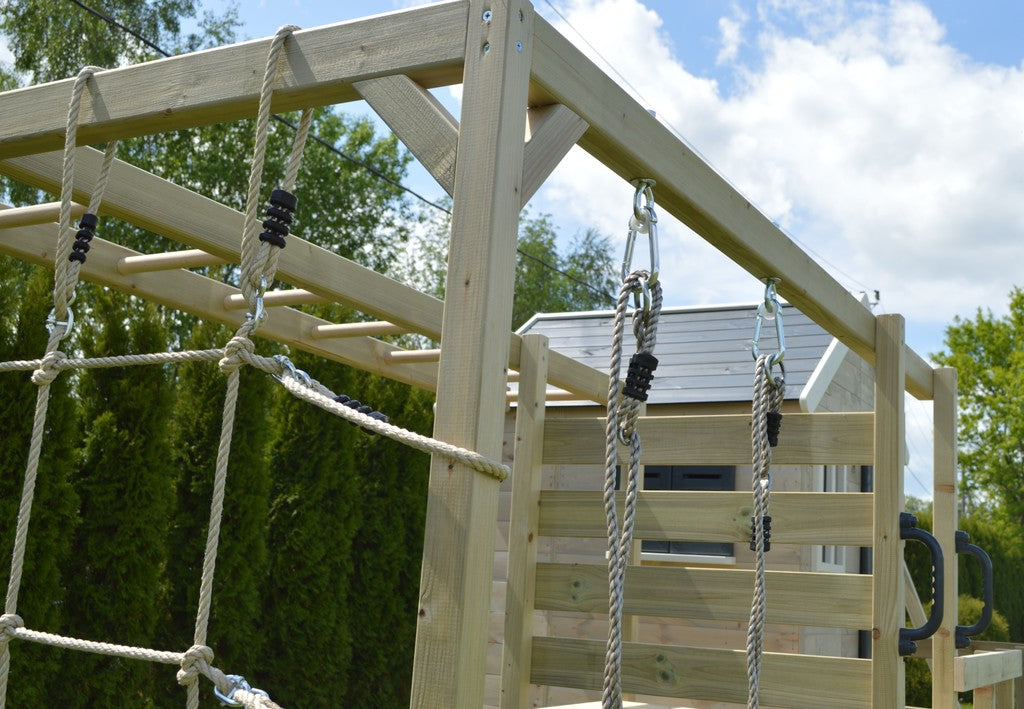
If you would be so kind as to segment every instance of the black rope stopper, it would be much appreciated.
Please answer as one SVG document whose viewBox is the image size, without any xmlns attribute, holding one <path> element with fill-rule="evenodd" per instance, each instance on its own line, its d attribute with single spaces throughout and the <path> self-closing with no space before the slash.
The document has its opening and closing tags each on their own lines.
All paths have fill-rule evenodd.
<svg viewBox="0 0 1024 709">
<path fill-rule="evenodd" d="M 341 394 L 334 397 L 334 401 L 383 423 L 389 423 L 389 417 L 383 413 L 373 410 L 371 406 L 362 404 L 358 401 L 344 394 Z M 360 427 L 367 433 L 371 435 L 376 435 L 374 431 L 369 430 L 363 427 Z"/>
<path fill-rule="evenodd" d="M 267 219 L 261 223 L 265 230 L 260 234 L 259 239 L 283 249 L 285 245 L 285 238 L 289 233 L 289 228 L 293 220 L 293 215 L 297 207 L 297 198 L 289 192 L 281 189 L 274 189 L 269 200 L 271 206 L 267 210 Z"/>
<path fill-rule="evenodd" d="M 72 251 L 69 255 L 69 261 L 84 264 L 86 260 L 86 255 L 90 248 L 90 241 L 94 238 L 96 229 L 98 225 L 98 219 L 97 215 L 90 213 L 84 213 L 79 223 L 79 230 L 76 235 L 76 239 L 72 247 Z"/>
<path fill-rule="evenodd" d="M 769 411 L 767 415 L 766 428 L 766 433 L 770 447 L 776 447 L 778 443 L 782 419 L 783 416 L 781 412 Z"/>
<path fill-rule="evenodd" d="M 654 372 L 658 364 L 657 358 L 648 352 L 642 351 L 636 353 L 631 357 L 625 382 L 622 390 L 623 394 L 641 402 L 647 401 L 653 377 Z"/>
<path fill-rule="evenodd" d="M 763 520 L 763 539 L 764 551 L 767 552 L 771 549 L 770 535 L 771 531 L 771 523 L 772 517 L 769 515 L 764 515 Z M 751 516 L 751 540 L 749 545 L 750 551 L 756 551 L 756 517 Z"/>
</svg>

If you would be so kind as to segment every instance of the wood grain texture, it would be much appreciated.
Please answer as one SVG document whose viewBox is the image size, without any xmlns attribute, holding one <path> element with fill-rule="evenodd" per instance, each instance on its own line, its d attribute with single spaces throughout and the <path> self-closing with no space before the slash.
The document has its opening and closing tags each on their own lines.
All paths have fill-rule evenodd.
<svg viewBox="0 0 1024 709">
<path fill-rule="evenodd" d="M 954 684 L 956 691 L 967 691 L 1014 679 L 1021 676 L 1021 649 L 977 652 L 956 658 L 954 665 Z"/>
<path fill-rule="evenodd" d="M 958 573 L 955 548 L 955 532 L 958 526 L 957 481 L 957 371 L 952 368 L 937 368 L 935 372 L 933 409 L 933 534 L 941 546 L 946 562 L 944 566 L 944 616 L 939 629 L 932 639 L 932 706 L 936 709 L 958 709 L 959 705 L 954 686 L 954 661 L 957 655 L 954 639 L 957 614 L 954 610 L 958 605 Z"/>
</svg>

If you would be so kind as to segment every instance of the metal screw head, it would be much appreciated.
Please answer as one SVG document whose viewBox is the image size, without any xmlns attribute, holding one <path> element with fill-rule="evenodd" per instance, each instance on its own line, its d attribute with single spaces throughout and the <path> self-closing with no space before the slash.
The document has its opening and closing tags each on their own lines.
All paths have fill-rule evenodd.
<svg viewBox="0 0 1024 709">
<path fill-rule="evenodd" d="M 482 17 L 483 22 L 487 23 L 491 21 L 493 16 L 493 12 L 489 9 L 483 12 Z"/>
<path fill-rule="evenodd" d="M 490 52 L 491 47 L 490 43 L 485 43 L 483 46 L 483 53 L 486 54 Z"/>
<path fill-rule="evenodd" d="M 522 52 L 523 48 L 522 42 L 520 41 L 516 41 L 516 45 L 517 52 Z"/>
</svg>

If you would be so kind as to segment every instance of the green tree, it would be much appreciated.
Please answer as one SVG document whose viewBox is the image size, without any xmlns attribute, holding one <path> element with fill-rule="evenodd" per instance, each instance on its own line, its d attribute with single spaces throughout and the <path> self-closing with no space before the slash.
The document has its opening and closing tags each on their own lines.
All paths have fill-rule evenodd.
<svg viewBox="0 0 1024 709">
<path fill-rule="evenodd" d="M 164 572 L 168 526 L 174 499 L 169 437 L 166 422 L 173 395 L 168 369 L 157 365 L 125 368 L 84 370 L 80 375 L 79 395 L 83 406 L 83 461 L 74 481 L 81 503 L 81 519 L 66 572 L 74 580 L 67 597 L 68 629 L 72 635 L 152 648 L 158 633 L 160 600 L 165 594 Z M 91 315 L 81 326 L 82 353 L 90 357 L 166 351 L 166 332 L 153 305 L 95 288 L 91 294 Z M 53 691 L 71 704 L 113 707 L 139 705 L 141 699 L 152 694 L 153 669 L 148 663 L 69 652 L 60 686 Z"/>
<path fill-rule="evenodd" d="M 992 506 L 1019 526 L 1024 526 L 1024 418 L 1020 414 L 1020 403 L 1024 396 L 1024 291 L 1016 287 L 1010 294 L 1008 313 L 998 318 L 992 312 L 979 309 L 973 319 L 956 318 L 946 331 L 945 350 L 932 356 L 939 364 L 956 367 L 959 374 L 959 461 L 962 478 L 961 492 L 974 507 L 983 504 Z"/>
<path fill-rule="evenodd" d="M 18 608 L 28 627 L 52 633 L 64 632 L 64 606 L 69 580 L 61 571 L 71 552 L 71 536 L 76 529 L 78 500 L 69 481 L 77 459 L 77 406 L 70 394 L 70 376 L 64 373 L 51 384 L 46 429 L 34 495 Z M 0 584 L 7 589 L 13 537 L 23 481 L 38 387 L 30 381 L 28 371 L 1 374 L 0 423 L 5 434 L 0 437 L 0 564 Z M 48 337 L 43 325 L 48 309 L 50 279 L 46 271 L 0 257 L 0 282 L 5 283 L 5 297 L 0 300 L 0 361 L 41 357 Z M 11 677 L 8 690 L 8 707 L 48 705 L 50 683 L 62 673 L 62 655 L 54 649 L 15 640 L 11 645 Z"/>
</svg>

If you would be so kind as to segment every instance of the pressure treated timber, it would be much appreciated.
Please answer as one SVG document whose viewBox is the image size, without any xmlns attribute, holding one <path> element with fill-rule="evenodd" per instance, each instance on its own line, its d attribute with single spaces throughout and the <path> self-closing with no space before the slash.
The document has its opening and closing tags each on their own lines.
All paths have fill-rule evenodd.
<svg viewBox="0 0 1024 709">
<path fill-rule="evenodd" d="M 541 457 L 546 409 L 545 403 L 548 339 L 543 335 L 528 334 L 523 337 L 523 358 L 519 390 L 520 400 L 516 412 L 515 437 L 512 478 L 512 494 L 508 537 L 509 543 L 502 658 L 500 706 L 504 709 L 519 709 L 528 704 L 529 696 L 533 618 L 537 563 L 539 501 L 542 467 Z"/>
<path fill-rule="evenodd" d="M 416 362 L 438 362 L 441 357 L 441 349 L 412 350 L 400 350 L 396 349 L 388 353 L 387 358 L 390 361 L 395 363 Z"/>
<path fill-rule="evenodd" d="M 0 212 L 0 229 L 23 226 L 27 226 L 59 221 L 60 205 L 59 201 L 13 208 L 7 208 Z M 80 217 L 85 211 L 87 207 L 73 202 L 71 208 L 71 215 L 74 220 Z"/>
<path fill-rule="evenodd" d="M 333 324 L 317 327 L 311 334 L 315 339 L 366 336 L 396 335 L 408 333 L 407 328 L 387 322 L 379 321 L 377 322 L 360 322 Z"/>
<path fill-rule="evenodd" d="M 629 569 L 625 580 L 624 613 L 647 616 L 748 622 L 755 572 L 739 569 L 681 568 L 651 566 L 636 566 Z M 830 628 L 867 629 L 871 627 L 871 580 L 870 575 L 768 571 L 766 576 L 768 604 L 766 622 Z M 537 565 L 536 592 L 536 607 L 541 610 L 604 614 L 608 613 L 608 573 L 606 565 L 543 563 Z"/>
<path fill-rule="evenodd" d="M 114 160 L 101 212 L 123 219 L 152 232 L 232 261 L 239 259 L 242 214 L 230 208 L 119 160 Z M 287 247 L 281 253 L 277 275 L 278 279 L 373 316 L 407 327 L 409 331 L 440 339 L 443 302 L 303 240 L 297 234 L 290 234 Z M 550 352 L 550 382 L 598 403 L 607 399 L 607 375 L 557 352 Z M 0 161 L 0 172 L 32 186 L 53 192 L 59 189 L 62 153 L 44 153 Z M 103 154 L 91 148 L 81 148 L 76 152 L 74 193 L 78 199 L 87 201 L 100 167 Z M 513 334 L 509 347 L 508 367 L 517 368 L 521 337 Z"/>
<path fill-rule="evenodd" d="M 243 311 L 223 309 L 223 301 L 239 289 L 188 271 L 181 270 L 122 275 L 115 269 L 119 260 L 138 253 L 100 238 L 93 238 L 87 261 L 81 268 L 81 278 L 103 285 L 231 327 L 238 327 L 245 318 Z M 430 391 L 436 389 L 436 366 L 415 364 L 391 365 L 385 361 L 385 354 L 394 346 L 368 338 L 355 338 L 333 341 L 319 341 L 311 337 L 312 329 L 327 322 L 289 307 L 274 310 L 257 332 L 257 336 L 293 346 L 316 355 L 388 377 Z M 36 264 L 52 268 L 56 242 L 57 224 L 50 224 L 0 230 L 0 252 Z"/>
<path fill-rule="evenodd" d="M 442 330 L 434 436 L 492 457 L 500 456 L 505 412 L 505 375 L 509 362 L 515 251 L 518 226 L 534 8 L 524 0 L 469 0 L 466 30 L 463 93 Z M 482 706 L 499 482 L 435 454 L 430 467 L 410 707 L 445 709 Z"/>
<path fill-rule="evenodd" d="M 875 316 L 699 157 L 671 133 L 541 17 L 535 24 L 531 105 L 564 104 L 590 125 L 578 144 L 627 181 L 644 176 L 657 180 L 656 195 L 658 207 L 672 214 L 757 278 L 780 277 L 779 293 L 870 363 L 874 363 Z M 931 366 L 907 348 L 907 389 L 920 399 L 931 397 Z"/>
<path fill-rule="evenodd" d="M 998 650 L 982 652 L 957 657 L 954 662 L 954 687 L 956 691 L 967 691 L 1020 677 L 1022 668 L 1021 650 Z"/>
<path fill-rule="evenodd" d="M 201 250 L 195 249 L 154 254 L 143 254 L 127 257 L 118 262 L 117 267 L 118 272 L 125 275 L 150 271 L 167 270 L 183 268 L 194 268 L 207 266 L 220 265 L 227 263 L 224 259 Z"/>
<path fill-rule="evenodd" d="M 874 707 L 902 707 L 905 703 L 904 661 L 898 652 L 898 635 L 905 618 L 904 585 L 902 573 L 904 543 L 899 536 L 899 515 L 903 508 L 903 471 L 906 434 L 903 389 L 905 370 L 904 322 L 901 315 L 885 314 L 877 318 L 875 382 L 875 448 L 873 506 L 873 542 L 864 546 L 873 546 L 873 586 L 874 620 L 872 630 L 872 701 Z"/>
<path fill-rule="evenodd" d="M 354 87 L 394 133 L 426 168 L 444 190 L 450 195 L 454 192 L 456 154 L 458 142 L 458 122 L 436 98 L 407 76 L 399 74 L 355 83 Z"/>
<path fill-rule="evenodd" d="M 632 643 L 624 643 L 623 648 L 622 690 L 657 696 L 732 702 L 746 704 L 747 691 L 745 651 Z M 762 705 L 798 709 L 865 709 L 870 707 L 871 660 L 765 652 L 762 659 L 760 698 Z M 531 677 L 535 683 L 600 690 L 602 686 L 605 646 L 603 641 L 562 638 L 536 637 L 533 644 L 533 662 Z"/>
<path fill-rule="evenodd" d="M 750 492 L 641 491 L 638 498 L 635 534 L 637 538 L 655 540 L 695 540 L 713 542 L 749 542 L 752 504 Z M 872 495 L 868 493 L 826 493 L 776 492 L 771 495 L 772 541 L 779 544 L 821 544 L 851 546 L 871 546 L 872 536 L 871 519 Z M 548 536 L 583 538 L 602 538 L 607 534 L 601 491 L 578 491 L 546 490 L 541 493 L 540 534 Z M 620 513 L 624 492 L 617 495 Z"/>
<path fill-rule="evenodd" d="M 946 562 L 944 566 L 944 607 L 946 611 L 939 629 L 932 639 L 932 706 L 936 709 L 959 709 L 954 687 L 954 659 L 957 655 L 954 641 L 955 627 L 958 621 L 957 614 L 949 610 L 958 607 L 958 565 L 951 560 L 956 560 L 955 543 L 955 532 L 958 526 L 957 481 L 957 371 L 953 368 L 937 368 L 934 373 L 933 428 L 933 534 L 940 545 Z"/>
<path fill-rule="evenodd" d="M 330 302 L 328 298 L 314 294 L 304 289 L 285 289 L 283 290 L 271 290 L 264 293 L 263 298 L 264 306 L 269 307 L 316 304 Z M 230 310 L 245 310 L 249 307 L 241 293 L 237 293 L 226 298 L 224 302 L 224 308 Z M 318 336 L 314 332 L 314 337 Z"/>
<path fill-rule="evenodd" d="M 566 107 L 558 104 L 531 108 L 528 114 L 528 132 L 527 141 L 524 151 L 524 166 L 521 202 L 524 206 L 535 193 L 587 129 L 587 123 Z"/>
<path fill-rule="evenodd" d="M 749 465 L 751 459 L 750 416 L 746 414 L 642 417 L 638 423 L 642 443 L 642 460 L 645 464 L 666 465 Z M 869 465 L 873 463 L 874 447 L 873 413 L 856 413 L 784 414 L 778 444 L 772 451 L 773 463 L 779 465 L 800 464 Z M 545 432 L 545 463 L 563 465 L 604 463 L 605 427 L 604 418 L 590 418 L 548 418 Z"/>
<path fill-rule="evenodd" d="M 285 43 L 282 67 L 276 81 L 272 111 L 281 112 L 359 99 L 351 83 L 401 71 L 426 88 L 461 82 L 467 7 L 465 2 L 452 2 L 295 32 Z M 97 73 L 89 82 L 83 98 L 77 136 L 79 145 L 253 117 L 256 113 L 262 73 L 271 41 L 266 38 Z M 5 93 L 0 114 L 0 158 L 62 148 L 73 78 Z"/>
</svg>

